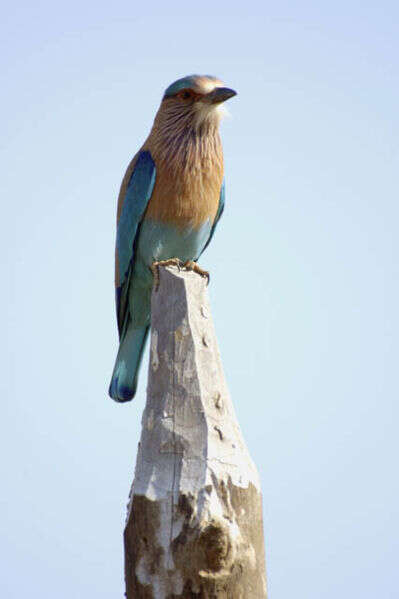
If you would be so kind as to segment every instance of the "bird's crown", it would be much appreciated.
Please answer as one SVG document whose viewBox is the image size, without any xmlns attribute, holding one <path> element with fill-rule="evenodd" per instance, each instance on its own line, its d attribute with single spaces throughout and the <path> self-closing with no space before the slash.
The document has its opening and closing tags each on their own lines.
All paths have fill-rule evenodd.
<svg viewBox="0 0 399 599">
<path fill-rule="evenodd" d="M 172 97 L 184 90 L 189 89 L 198 94 L 205 94 L 210 92 L 216 88 L 223 86 L 223 83 L 216 77 L 208 75 L 197 75 L 193 74 L 179 79 L 169 85 L 164 94 L 164 98 Z"/>
</svg>

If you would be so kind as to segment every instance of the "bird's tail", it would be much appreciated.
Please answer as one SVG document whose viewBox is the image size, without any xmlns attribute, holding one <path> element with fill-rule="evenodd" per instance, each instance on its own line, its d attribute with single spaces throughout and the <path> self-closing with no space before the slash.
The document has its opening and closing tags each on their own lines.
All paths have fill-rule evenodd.
<svg viewBox="0 0 399 599">
<path fill-rule="evenodd" d="M 118 353 L 115 364 L 109 389 L 109 394 L 111 398 L 118 402 L 125 402 L 133 399 L 137 386 L 138 374 L 149 329 L 148 325 L 138 328 L 134 328 L 130 323 L 121 339 Z"/>
</svg>

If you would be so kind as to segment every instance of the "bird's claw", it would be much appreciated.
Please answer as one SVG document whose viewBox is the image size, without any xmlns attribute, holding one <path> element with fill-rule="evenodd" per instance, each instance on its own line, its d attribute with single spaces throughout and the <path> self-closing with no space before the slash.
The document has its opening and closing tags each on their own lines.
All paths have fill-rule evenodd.
<svg viewBox="0 0 399 599">
<path fill-rule="evenodd" d="M 189 260 L 187 260 L 183 265 L 184 270 L 189 270 L 195 272 L 201 276 L 206 278 L 207 280 L 207 285 L 209 285 L 210 278 L 210 274 L 209 272 L 202 269 L 196 262 Z"/>
<path fill-rule="evenodd" d="M 182 261 L 177 258 L 171 258 L 171 259 L 159 261 L 154 261 L 150 267 L 150 269 L 152 272 L 154 280 L 153 286 L 156 292 L 159 287 L 159 280 L 160 282 L 159 273 L 159 267 L 162 266 L 166 267 L 167 266 L 176 266 L 180 270 L 182 266 Z"/>
<path fill-rule="evenodd" d="M 153 262 L 150 268 L 152 272 L 154 280 L 153 284 L 155 291 L 158 291 L 160 279 L 159 274 L 159 267 L 176 266 L 180 271 L 182 267 L 187 271 L 192 271 L 207 279 L 207 285 L 209 285 L 210 277 L 209 272 L 202 269 L 196 262 L 189 260 L 183 263 L 180 259 L 176 258 L 171 258 L 171 259 Z"/>
</svg>

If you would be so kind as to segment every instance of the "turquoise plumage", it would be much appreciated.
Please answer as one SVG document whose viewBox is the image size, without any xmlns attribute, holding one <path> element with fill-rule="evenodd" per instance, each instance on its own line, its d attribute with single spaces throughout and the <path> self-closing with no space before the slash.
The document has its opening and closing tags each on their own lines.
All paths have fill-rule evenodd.
<svg viewBox="0 0 399 599">
<path fill-rule="evenodd" d="M 223 157 L 218 131 L 220 116 L 219 105 L 235 93 L 214 77 L 193 75 L 179 80 L 167 88 L 148 139 L 129 165 L 121 187 L 118 204 L 115 278 L 117 318 L 120 343 L 109 391 L 110 396 L 120 403 L 133 398 L 136 391 L 138 374 L 150 325 L 150 299 L 153 280 L 151 268 L 153 263 L 174 258 L 191 264 L 198 259 L 209 243 L 224 209 Z"/>
<path fill-rule="evenodd" d="M 120 217 L 118 223 L 117 232 L 116 249 L 118 258 L 119 272 L 119 284 L 117 288 L 118 293 L 117 302 L 117 316 L 119 333 L 121 334 L 123 325 L 126 319 L 127 297 L 127 293 L 129 289 L 129 277 L 134 257 L 134 241 L 136 237 L 138 228 L 143 216 L 154 187 L 156 173 L 156 169 L 150 153 L 147 151 L 139 154 L 135 167 L 129 181 Z"/>
</svg>

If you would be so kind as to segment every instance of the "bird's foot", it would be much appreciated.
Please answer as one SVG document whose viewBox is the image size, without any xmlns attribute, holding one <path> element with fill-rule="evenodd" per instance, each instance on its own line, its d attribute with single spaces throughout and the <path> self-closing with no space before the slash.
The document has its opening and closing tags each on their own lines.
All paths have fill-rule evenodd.
<svg viewBox="0 0 399 599">
<path fill-rule="evenodd" d="M 159 267 L 162 266 L 166 267 L 167 266 L 177 266 L 180 271 L 183 263 L 179 258 L 172 258 L 167 260 L 157 261 L 153 262 L 150 268 L 152 272 L 154 280 L 153 286 L 156 292 L 159 286 Z"/>
<path fill-rule="evenodd" d="M 201 276 L 206 278 L 207 280 L 207 285 L 209 285 L 210 277 L 210 276 L 209 272 L 202 269 L 196 262 L 189 260 L 188 260 L 183 264 L 183 268 L 186 270 L 194 271 L 195 272 Z"/>
</svg>

